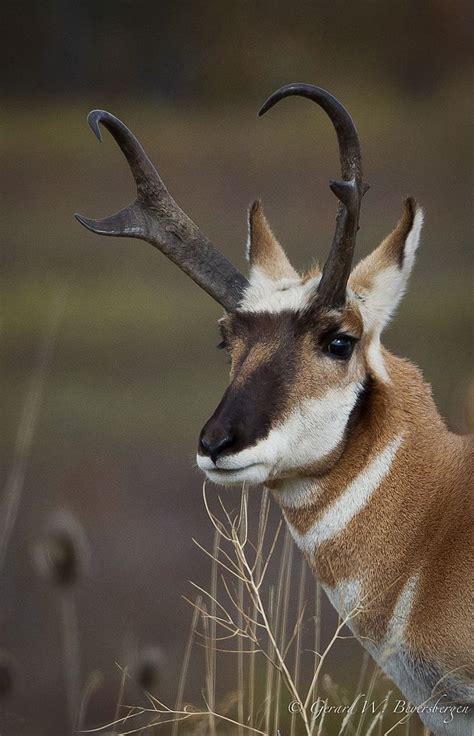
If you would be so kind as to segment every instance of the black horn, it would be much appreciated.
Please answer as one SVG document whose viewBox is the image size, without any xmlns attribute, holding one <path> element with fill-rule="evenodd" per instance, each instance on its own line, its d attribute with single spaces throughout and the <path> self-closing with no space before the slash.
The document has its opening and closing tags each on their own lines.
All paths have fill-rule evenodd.
<svg viewBox="0 0 474 736">
<path fill-rule="evenodd" d="M 270 96 L 259 111 L 259 115 L 263 115 L 278 102 L 286 97 L 295 95 L 305 97 L 318 104 L 327 114 L 333 123 L 338 139 L 342 180 L 330 181 L 330 188 L 339 200 L 335 234 L 317 291 L 318 300 L 327 306 L 340 307 L 345 303 L 347 283 L 350 273 L 359 221 L 359 216 L 362 197 L 368 189 L 362 178 L 362 166 L 360 142 L 355 125 L 348 111 L 333 95 L 316 86 L 298 83 L 283 86 Z"/>
<path fill-rule="evenodd" d="M 103 235 L 132 237 L 144 240 L 156 247 L 175 263 L 203 289 L 228 311 L 235 311 L 248 281 L 211 243 L 195 224 L 180 208 L 169 193 L 155 168 L 139 142 L 127 127 L 111 113 L 95 109 L 88 115 L 88 123 L 97 138 L 101 140 L 100 124 L 104 125 L 114 138 L 122 151 L 131 169 L 137 188 L 137 197 L 134 202 L 110 217 L 100 220 L 92 220 L 76 214 L 77 220 L 92 232 Z"/>
</svg>

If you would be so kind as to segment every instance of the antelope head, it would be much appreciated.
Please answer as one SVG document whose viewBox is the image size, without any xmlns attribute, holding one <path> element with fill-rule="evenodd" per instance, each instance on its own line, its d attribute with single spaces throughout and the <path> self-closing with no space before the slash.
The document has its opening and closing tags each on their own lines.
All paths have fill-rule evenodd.
<svg viewBox="0 0 474 736">
<path fill-rule="evenodd" d="M 141 238 L 160 249 L 226 310 L 219 324 L 222 334 L 222 346 L 231 357 L 230 384 L 217 408 L 200 433 L 197 464 L 212 481 L 225 484 L 270 482 L 299 475 L 319 475 L 328 471 L 343 453 L 349 428 L 356 420 L 365 396 L 376 381 L 390 382 L 379 337 L 401 298 L 414 261 L 422 223 L 422 213 L 413 199 L 406 199 L 404 212 L 396 228 L 375 250 L 351 271 L 362 198 L 368 187 L 363 183 L 360 145 L 356 128 L 347 110 L 331 94 L 313 85 L 293 84 L 280 88 L 266 101 L 259 114 L 263 114 L 284 97 L 295 95 L 306 97 L 321 106 L 334 124 L 339 144 L 341 179 L 330 183 L 331 189 L 339 201 L 334 238 L 324 267 L 298 275 L 271 230 L 258 200 L 249 209 L 248 259 L 251 267 L 248 280 L 212 245 L 174 201 L 138 141 L 120 120 L 103 110 L 89 113 L 89 124 L 100 141 L 100 122 L 114 137 L 128 161 L 137 186 L 137 198 L 133 203 L 110 218 L 97 221 L 75 216 L 85 227 L 99 234 Z"/>
</svg>

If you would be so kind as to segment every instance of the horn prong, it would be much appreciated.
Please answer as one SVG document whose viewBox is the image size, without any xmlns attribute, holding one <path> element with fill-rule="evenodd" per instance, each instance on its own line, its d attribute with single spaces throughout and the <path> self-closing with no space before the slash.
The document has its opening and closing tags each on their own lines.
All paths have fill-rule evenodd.
<svg viewBox="0 0 474 736">
<path fill-rule="evenodd" d="M 93 110 L 88 117 L 88 124 L 98 140 L 102 140 L 101 125 L 107 128 L 124 154 L 136 183 L 137 197 L 135 201 L 112 216 L 98 220 L 76 215 L 78 222 L 91 231 L 101 235 L 138 238 L 149 242 L 160 250 L 228 311 L 235 311 L 238 307 L 243 292 L 248 284 L 247 279 L 215 248 L 194 223 L 179 207 L 169 193 L 157 171 L 138 140 L 121 120 L 105 110 Z"/>
<path fill-rule="evenodd" d="M 350 181 L 338 180 L 331 180 L 329 184 L 331 190 L 339 200 L 343 203 L 346 208 L 349 208 L 354 202 L 354 200 L 357 196 L 357 187 L 354 179 Z"/>
<path fill-rule="evenodd" d="M 361 200 L 368 188 L 362 181 L 362 161 L 359 137 L 354 123 L 347 109 L 332 95 L 321 88 L 309 84 L 293 83 L 284 86 L 274 92 L 265 102 L 258 113 L 262 116 L 278 102 L 288 96 L 302 96 L 318 104 L 327 114 L 333 123 L 338 139 L 342 180 L 330 181 L 330 187 L 340 202 L 338 209 L 336 230 L 330 252 L 323 269 L 323 273 L 317 289 L 318 300 L 327 305 L 339 306 L 345 301 L 346 287 L 350 271 L 358 226 Z"/>
<path fill-rule="evenodd" d="M 137 203 L 135 202 L 109 217 L 98 220 L 87 218 L 77 213 L 74 215 L 77 221 L 90 231 L 101 235 L 131 237 L 146 237 L 146 231 L 143 221 L 143 213 Z"/>
</svg>

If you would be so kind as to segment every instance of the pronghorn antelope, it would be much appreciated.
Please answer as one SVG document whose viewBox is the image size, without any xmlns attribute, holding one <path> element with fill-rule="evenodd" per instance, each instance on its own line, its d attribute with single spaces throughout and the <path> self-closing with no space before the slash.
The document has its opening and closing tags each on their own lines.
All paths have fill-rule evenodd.
<svg viewBox="0 0 474 736">
<path fill-rule="evenodd" d="M 351 271 L 361 201 L 367 187 L 363 182 L 359 138 L 350 114 L 331 94 L 311 85 L 295 84 L 282 87 L 265 102 L 260 115 L 289 94 L 303 96 L 322 106 L 336 129 L 343 178 L 329 185 L 339 201 L 335 236 L 324 268 L 298 275 L 270 229 L 259 200 L 250 207 L 248 248 L 249 280 L 236 270 L 175 203 L 138 141 L 120 120 L 105 111 L 92 111 L 88 122 L 99 140 L 102 123 L 116 140 L 130 165 L 137 187 L 137 200 L 112 217 L 97 221 L 76 216 L 89 229 L 99 234 L 138 237 L 159 248 L 225 309 L 220 325 L 224 346 L 231 356 L 230 386 L 200 434 L 197 463 L 210 480 L 224 485 L 265 483 L 280 506 L 294 538 L 341 616 L 357 608 L 360 612 L 350 623 L 356 636 L 419 712 L 422 720 L 435 734 L 466 736 L 472 732 L 474 715 L 473 628 L 473 513 L 469 471 L 473 452 L 468 439 L 449 432 L 437 411 L 429 389 L 416 366 L 387 352 L 379 338 L 404 293 L 419 242 L 424 214 L 413 199 L 407 199 L 401 219 L 391 234 Z"/>
</svg>

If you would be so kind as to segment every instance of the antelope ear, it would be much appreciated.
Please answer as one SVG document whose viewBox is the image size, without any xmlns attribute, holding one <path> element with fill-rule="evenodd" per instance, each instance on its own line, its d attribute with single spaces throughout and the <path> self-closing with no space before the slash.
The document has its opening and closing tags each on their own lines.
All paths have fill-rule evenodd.
<svg viewBox="0 0 474 736">
<path fill-rule="evenodd" d="M 291 265 L 283 249 L 273 234 L 264 214 L 260 200 L 256 200 L 250 207 L 248 215 L 248 238 L 247 255 L 250 265 L 250 280 L 257 280 L 262 276 L 275 281 L 287 278 L 292 279 L 299 279 L 298 274 Z"/>
<path fill-rule="evenodd" d="M 420 235 L 423 222 L 423 211 L 412 197 L 405 200 L 405 210 L 395 229 L 381 244 L 378 248 L 358 264 L 352 273 L 348 282 L 350 287 L 360 299 L 360 307 L 365 327 L 379 334 L 393 315 L 404 293 L 408 279 L 414 264 L 415 254 L 420 241 Z"/>
</svg>

